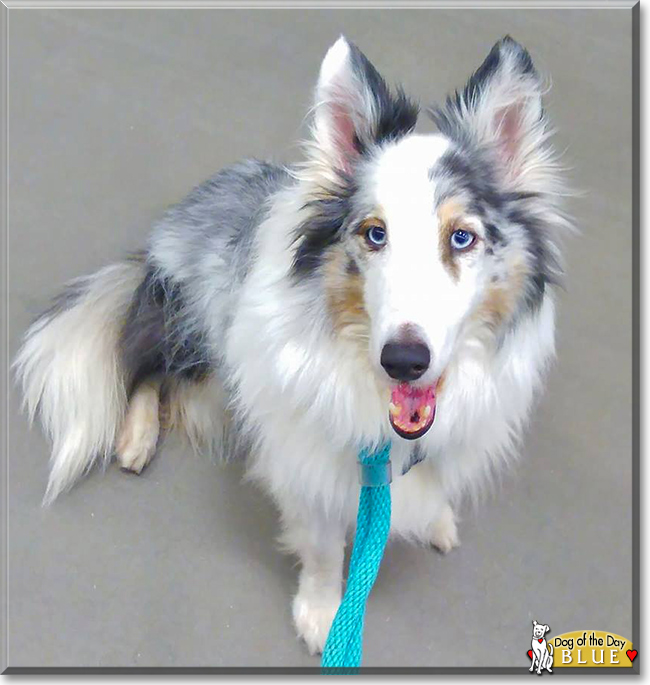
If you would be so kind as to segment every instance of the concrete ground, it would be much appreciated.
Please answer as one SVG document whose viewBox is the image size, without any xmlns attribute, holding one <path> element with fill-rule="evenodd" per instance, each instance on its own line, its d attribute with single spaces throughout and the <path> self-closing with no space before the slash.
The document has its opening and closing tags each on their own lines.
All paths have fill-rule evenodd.
<svg viewBox="0 0 650 685">
<path fill-rule="evenodd" d="M 574 187 L 582 193 L 569 204 L 582 232 L 568 241 L 568 288 L 559 294 L 558 359 L 527 435 L 521 461 L 478 509 L 466 508 L 461 526 L 462 547 L 446 557 L 402 544 L 390 545 L 368 608 L 365 648 L 366 666 L 527 666 L 532 618 L 550 624 L 553 635 L 576 629 L 603 629 L 632 639 L 631 370 L 631 12 L 627 10 L 485 10 L 11 10 L 9 16 L 9 344 L 12 358 L 28 322 L 68 278 L 90 272 L 143 244 L 152 221 L 196 184 L 222 166 L 245 156 L 293 159 L 322 55 L 342 31 L 358 44 L 392 83 L 399 80 L 426 103 L 461 85 L 496 40 L 508 32 L 526 45 L 553 84 L 547 103 Z M 111 467 L 105 474 L 95 473 L 49 509 L 39 507 L 46 481 L 48 446 L 38 429 L 29 429 L 13 390 L 10 399 L 8 531 L 9 666 L 317 666 L 294 635 L 288 606 L 297 575 L 292 561 L 275 549 L 276 512 L 265 496 L 242 480 L 239 466 L 221 467 L 191 455 L 176 437 L 168 440 L 151 466 L 138 479 Z"/>
</svg>

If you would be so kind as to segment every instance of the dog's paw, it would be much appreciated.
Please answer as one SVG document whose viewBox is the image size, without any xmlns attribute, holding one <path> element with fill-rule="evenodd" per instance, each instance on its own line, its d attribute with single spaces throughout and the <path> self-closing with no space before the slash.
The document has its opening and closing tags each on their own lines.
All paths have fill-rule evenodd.
<svg viewBox="0 0 650 685">
<path fill-rule="evenodd" d="M 441 552 L 446 554 L 454 548 L 460 545 L 455 515 L 451 507 L 447 503 L 436 521 L 431 527 L 430 538 L 431 543 Z"/>
<path fill-rule="evenodd" d="M 298 593 L 293 602 L 293 617 L 298 636 L 304 640 L 310 653 L 314 655 L 322 653 L 332 623 L 340 603 L 340 596 L 327 591 L 322 594 L 312 593 Z"/>
<path fill-rule="evenodd" d="M 127 423 L 121 433 L 116 446 L 116 458 L 121 468 L 139 475 L 155 454 L 159 431 L 157 422 L 135 424 Z"/>
</svg>

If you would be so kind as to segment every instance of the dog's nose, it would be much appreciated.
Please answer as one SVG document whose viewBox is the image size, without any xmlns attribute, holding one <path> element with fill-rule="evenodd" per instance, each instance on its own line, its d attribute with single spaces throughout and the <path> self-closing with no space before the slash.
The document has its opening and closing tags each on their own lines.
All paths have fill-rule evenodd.
<svg viewBox="0 0 650 685">
<path fill-rule="evenodd" d="M 412 381 L 421 377 L 427 370 L 430 364 L 431 356 L 428 346 L 419 341 L 410 341 L 406 342 L 390 342 L 384 345 L 381 354 L 380 363 L 391 378 L 402 381 Z"/>
</svg>

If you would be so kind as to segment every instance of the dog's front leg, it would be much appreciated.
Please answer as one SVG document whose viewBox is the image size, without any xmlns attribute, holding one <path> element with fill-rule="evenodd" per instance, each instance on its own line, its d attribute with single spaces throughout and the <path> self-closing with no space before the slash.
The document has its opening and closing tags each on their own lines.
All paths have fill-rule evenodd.
<svg viewBox="0 0 650 685">
<path fill-rule="evenodd" d="M 392 485 L 392 513 L 391 532 L 409 539 L 419 541 L 425 544 L 432 544 L 445 554 L 460 544 L 457 529 L 456 516 L 442 488 L 434 470 L 429 464 L 423 463 L 415 466 L 406 474 L 395 479 Z"/>
<path fill-rule="evenodd" d="M 538 673 L 536 674 L 540 674 L 540 665 L 542 656 L 541 653 L 534 653 L 533 662 L 533 669 Z"/>
<path fill-rule="evenodd" d="M 311 655 L 322 652 L 333 620 L 341 600 L 342 581 L 345 541 L 345 527 L 342 522 L 326 516 L 322 511 L 312 505 L 300 510 L 296 507 L 291 513 L 283 512 L 283 522 L 284 528 L 282 540 L 288 550 L 298 555 L 301 565 L 298 590 L 293 602 L 293 617 L 298 634 L 306 643 Z"/>
</svg>

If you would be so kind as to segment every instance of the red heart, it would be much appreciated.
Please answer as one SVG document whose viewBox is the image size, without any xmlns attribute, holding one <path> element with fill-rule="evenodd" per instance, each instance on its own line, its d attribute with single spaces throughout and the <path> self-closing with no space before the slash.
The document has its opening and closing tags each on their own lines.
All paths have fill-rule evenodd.
<svg viewBox="0 0 650 685">
<path fill-rule="evenodd" d="M 626 654 L 632 663 L 635 659 L 638 653 L 637 650 L 627 650 Z"/>
<path fill-rule="evenodd" d="M 527 655 L 528 653 L 529 658 L 532 659 L 533 657 L 533 652 L 532 650 L 528 650 Z"/>
<path fill-rule="evenodd" d="M 543 638 L 541 638 L 537 640 L 539 641 L 537 642 L 541 643 L 543 642 Z"/>
</svg>

